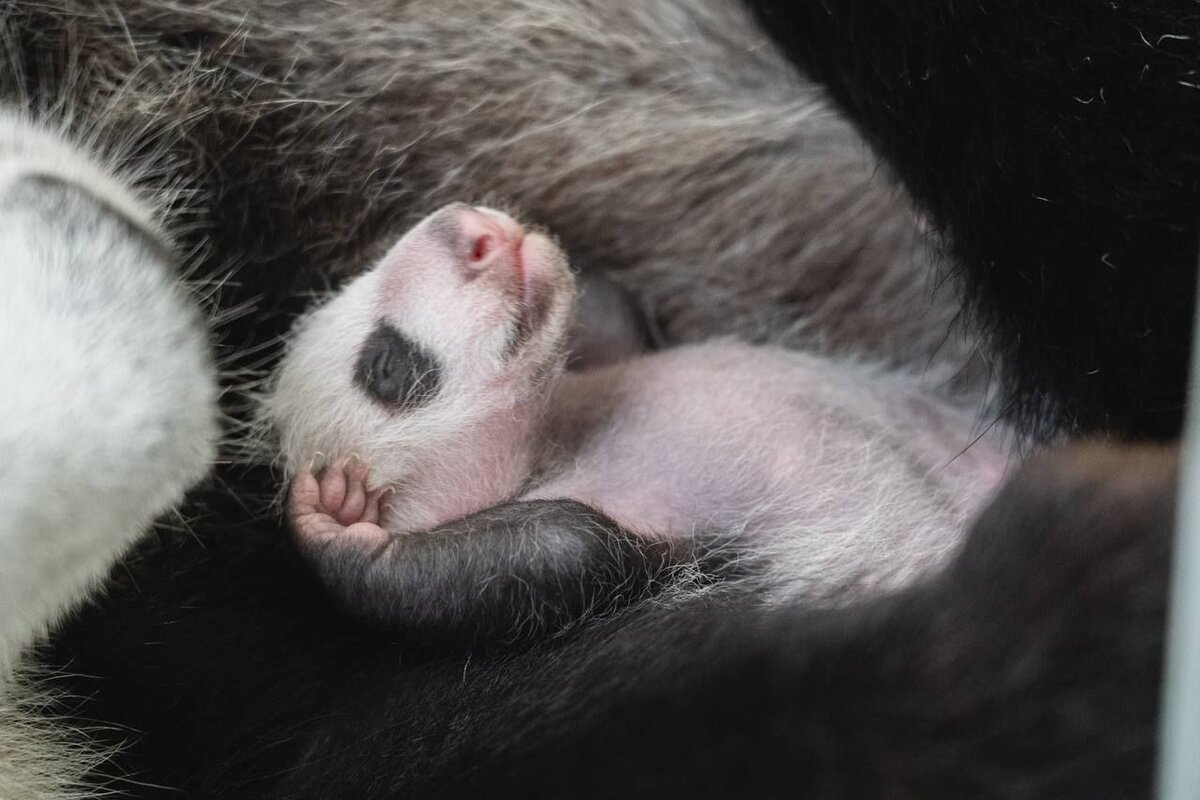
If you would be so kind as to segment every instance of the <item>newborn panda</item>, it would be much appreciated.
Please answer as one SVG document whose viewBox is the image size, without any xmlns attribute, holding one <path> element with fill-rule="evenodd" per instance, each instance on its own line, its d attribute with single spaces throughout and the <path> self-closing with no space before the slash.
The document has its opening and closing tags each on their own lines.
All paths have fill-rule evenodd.
<svg viewBox="0 0 1200 800">
<path fill-rule="evenodd" d="M 971 516 L 1001 480 L 1009 457 L 1002 432 L 978 435 L 975 412 L 932 395 L 916 377 L 778 348 L 722 340 L 654 352 L 574 371 L 564 370 L 578 295 L 566 257 L 551 239 L 496 211 L 456 204 L 432 214 L 399 240 L 381 261 L 300 323 L 265 408 L 279 435 L 291 488 L 286 515 L 301 550 L 348 609 L 397 633 L 472 641 L 561 626 L 654 590 L 685 564 L 712 575 L 751 569 L 775 595 L 831 604 L 896 587 L 946 560 Z"/>
</svg>

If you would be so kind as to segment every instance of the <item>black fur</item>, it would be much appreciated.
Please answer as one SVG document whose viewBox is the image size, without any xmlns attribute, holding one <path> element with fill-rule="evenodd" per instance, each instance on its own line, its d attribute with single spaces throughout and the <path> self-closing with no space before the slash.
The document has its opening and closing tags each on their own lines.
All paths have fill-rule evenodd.
<svg viewBox="0 0 1200 800">
<path fill-rule="evenodd" d="M 307 554 L 332 596 L 352 614 L 410 643 L 426 647 L 440 643 L 461 646 L 510 641 L 556 632 L 584 618 L 607 615 L 668 585 L 681 564 L 688 561 L 699 574 L 702 567 L 691 547 L 683 543 L 651 542 L 628 531 L 597 510 L 575 500 L 540 500 L 501 504 L 432 530 L 392 535 L 384 545 L 372 549 L 338 537 L 313 546 Z"/>
<path fill-rule="evenodd" d="M 770 34 L 838 100 L 946 234 L 968 280 L 977 311 L 993 335 L 1010 391 L 1010 406 L 1030 427 L 1043 423 L 1049 410 L 1060 423 L 1086 431 L 1111 430 L 1129 435 L 1171 437 L 1180 432 L 1200 228 L 1200 7 L 1192 0 L 1059 0 L 1031 4 L 992 0 L 749 0 Z"/>
<path fill-rule="evenodd" d="M 698 596 L 681 605 L 642 604 L 528 650 L 463 658 L 429 657 L 407 642 L 388 643 L 341 620 L 306 575 L 272 540 L 215 520 L 222 534 L 180 571 L 124 577 L 109 610 L 142 638 L 124 637 L 84 619 L 67 637 L 88 653 L 87 668 L 111 677 L 95 683 L 87 712 L 145 731 L 121 763 L 193 797 L 273 799 L 509 796 L 834 797 L 1124 798 L 1144 795 L 1150 787 L 1175 460 L 1173 451 L 1091 448 L 1035 465 L 1007 489 L 976 527 L 961 555 L 942 578 L 867 607 L 815 613 L 784 609 L 769 613 L 732 591 Z M 177 791 L 142 786 L 140 797 L 178 797 Z M 197 595 L 197 576 L 222 575 Z M 179 549 L 184 543 L 161 539 L 153 548 Z M 203 670 L 191 663 L 203 651 Z"/>
</svg>

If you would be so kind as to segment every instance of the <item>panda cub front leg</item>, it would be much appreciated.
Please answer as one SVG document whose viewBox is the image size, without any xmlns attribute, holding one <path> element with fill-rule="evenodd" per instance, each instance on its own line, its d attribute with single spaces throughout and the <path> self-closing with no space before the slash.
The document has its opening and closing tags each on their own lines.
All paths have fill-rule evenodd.
<svg viewBox="0 0 1200 800">
<path fill-rule="evenodd" d="M 337 540 L 363 545 L 384 543 L 389 535 L 380 525 L 380 499 L 387 487 L 367 491 L 367 483 L 370 472 L 368 465 L 352 458 L 343 458 L 316 474 L 306 469 L 293 480 L 288 503 L 288 520 L 303 547 L 322 549 Z"/>
</svg>

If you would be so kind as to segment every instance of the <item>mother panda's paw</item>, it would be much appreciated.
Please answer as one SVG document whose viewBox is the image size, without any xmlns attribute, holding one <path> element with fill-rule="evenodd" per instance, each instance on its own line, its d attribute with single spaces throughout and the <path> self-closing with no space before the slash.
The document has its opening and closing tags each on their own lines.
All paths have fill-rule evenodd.
<svg viewBox="0 0 1200 800">
<path fill-rule="evenodd" d="M 114 175 L 58 136 L 39 129 L 22 118 L 0 111 L 0 342 L 0 453 L 0 610 L 0 672 L 62 613 L 92 590 L 122 551 L 206 472 L 214 457 L 218 433 L 216 377 L 202 317 L 179 283 L 174 256 L 148 210 Z"/>
</svg>

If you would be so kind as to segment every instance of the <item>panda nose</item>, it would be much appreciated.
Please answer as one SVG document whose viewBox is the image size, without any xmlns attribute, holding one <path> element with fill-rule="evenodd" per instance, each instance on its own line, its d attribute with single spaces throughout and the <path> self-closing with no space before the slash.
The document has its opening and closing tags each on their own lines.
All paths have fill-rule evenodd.
<svg viewBox="0 0 1200 800">
<path fill-rule="evenodd" d="M 498 265 L 510 264 L 515 256 L 515 250 L 524 236 L 524 228 L 509 216 L 494 210 L 475 207 L 461 210 L 459 218 L 465 250 L 463 261 L 469 274 L 479 274 Z"/>
</svg>

